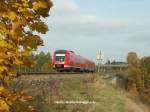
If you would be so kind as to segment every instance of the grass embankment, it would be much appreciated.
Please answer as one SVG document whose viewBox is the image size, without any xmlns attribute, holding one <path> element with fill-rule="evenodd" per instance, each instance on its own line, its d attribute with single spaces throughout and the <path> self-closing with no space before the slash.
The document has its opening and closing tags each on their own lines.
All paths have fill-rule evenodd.
<svg viewBox="0 0 150 112">
<path fill-rule="evenodd" d="M 33 103 L 34 106 L 38 109 L 43 112 L 126 112 L 126 109 L 124 99 L 120 92 L 111 86 L 107 84 L 96 75 L 90 74 L 92 75 L 87 75 L 73 76 L 51 76 L 43 78 L 28 77 L 24 78 L 22 77 L 19 82 L 21 82 L 17 84 L 21 86 L 19 88 L 26 90 L 29 94 L 34 96 L 35 97 L 35 101 Z M 56 104 L 56 101 L 94 101 L 97 103 L 89 104 Z"/>
</svg>

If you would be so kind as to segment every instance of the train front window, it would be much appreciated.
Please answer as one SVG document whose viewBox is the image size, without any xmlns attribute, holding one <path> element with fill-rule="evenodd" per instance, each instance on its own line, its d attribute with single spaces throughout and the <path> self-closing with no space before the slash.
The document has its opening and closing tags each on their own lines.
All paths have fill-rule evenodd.
<svg viewBox="0 0 150 112">
<path fill-rule="evenodd" d="M 65 54 L 56 54 L 56 61 L 64 62 L 65 60 Z"/>
</svg>

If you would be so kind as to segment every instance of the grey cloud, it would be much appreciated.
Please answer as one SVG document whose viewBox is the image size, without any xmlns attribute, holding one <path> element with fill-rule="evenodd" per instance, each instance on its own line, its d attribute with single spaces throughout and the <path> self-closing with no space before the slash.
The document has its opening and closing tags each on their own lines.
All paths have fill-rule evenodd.
<svg viewBox="0 0 150 112">
<path fill-rule="evenodd" d="M 81 35 L 87 36 L 88 35 L 95 36 L 107 34 L 113 34 L 125 31 L 128 27 L 128 23 L 116 21 L 112 21 L 102 20 L 98 18 L 90 16 L 83 16 L 79 17 L 69 17 L 63 18 L 55 17 L 58 19 L 53 18 L 53 25 L 51 31 L 54 33 L 59 33 L 61 36 L 61 34 L 68 35 L 68 34 Z"/>
</svg>

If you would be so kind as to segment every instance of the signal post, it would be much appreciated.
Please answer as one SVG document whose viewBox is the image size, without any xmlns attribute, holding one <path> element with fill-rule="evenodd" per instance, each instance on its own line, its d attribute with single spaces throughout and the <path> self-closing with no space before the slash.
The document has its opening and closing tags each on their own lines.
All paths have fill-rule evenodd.
<svg viewBox="0 0 150 112">
<path fill-rule="evenodd" d="M 101 66 L 103 58 L 101 51 L 99 52 L 97 52 L 96 61 L 97 59 L 97 66 L 98 64 L 97 68 L 97 72 L 100 73 L 101 71 Z"/>
</svg>

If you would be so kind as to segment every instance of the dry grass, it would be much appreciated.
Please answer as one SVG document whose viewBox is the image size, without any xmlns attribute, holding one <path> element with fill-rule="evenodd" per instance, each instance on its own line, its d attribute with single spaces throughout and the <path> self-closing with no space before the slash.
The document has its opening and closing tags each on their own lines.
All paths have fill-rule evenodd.
<svg viewBox="0 0 150 112">
<path fill-rule="evenodd" d="M 103 80 L 101 78 L 98 74 L 84 74 L 78 75 L 80 74 L 70 75 L 65 74 L 67 75 L 53 76 L 36 76 L 38 77 L 32 76 L 26 77 L 24 76 L 17 79 L 15 87 L 17 87 L 17 90 L 22 89 L 26 90 L 29 94 L 34 96 L 35 97 L 35 101 L 33 103 L 34 106 L 42 112 L 149 112 L 144 110 L 143 111 L 143 107 L 138 107 L 138 104 L 137 104 L 124 95 L 123 94 L 123 93 L 113 87 Z M 55 101 L 94 101 L 97 103 L 95 104 L 89 104 L 85 105 L 81 104 L 69 104 L 71 105 L 63 104 L 56 104 Z"/>
</svg>

